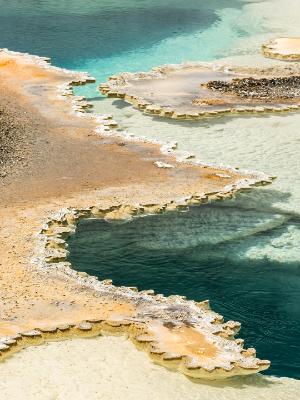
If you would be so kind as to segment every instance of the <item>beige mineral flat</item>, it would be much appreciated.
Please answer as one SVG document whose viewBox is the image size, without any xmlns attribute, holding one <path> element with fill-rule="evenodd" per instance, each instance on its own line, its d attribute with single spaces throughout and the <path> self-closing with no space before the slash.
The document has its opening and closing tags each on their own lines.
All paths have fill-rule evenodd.
<svg viewBox="0 0 300 400">
<path fill-rule="evenodd" d="M 289 61 L 300 61 L 300 37 L 285 37 L 283 38 L 277 38 L 272 40 L 267 43 L 262 45 L 262 52 L 264 56 L 277 59 Z"/>
<path fill-rule="evenodd" d="M 110 77 L 108 81 L 99 86 L 99 90 L 106 96 L 118 98 L 122 95 L 123 100 L 144 113 L 161 117 L 182 120 L 199 120 L 203 118 L 214 117 L 226 114 L 233 116 L 240 115 L 240 112 L 254 114 L 265 112 L 279 112 L 298 109 L 300 101 L 299 81 L 300 71 L 296 64 L 292 71 L 285 66 L 273 68 L 253 68 L 234 66 L 210 64 L 201 62 L 195 62 L 173 65 L 166 65 L 155 68 L 147 72 L 123 73 Z"/>
</svg>

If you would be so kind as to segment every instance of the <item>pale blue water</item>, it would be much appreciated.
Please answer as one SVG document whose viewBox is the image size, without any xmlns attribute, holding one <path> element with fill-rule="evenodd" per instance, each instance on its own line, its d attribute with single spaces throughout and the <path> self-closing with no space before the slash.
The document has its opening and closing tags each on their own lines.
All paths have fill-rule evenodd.
<svg viewBox="0 0 300 400">
<path fill-rule="evenodd" d="M 177 293 L 196 299 L 210 298 L 214 308 L 229 319 L 234 318 L 243 323 L 242 334 L 248 345 L 258 348 L 260 358 L 270 358 L 273 364 L 270 373 L 300 378 L 299 351 L 300 319 L 299 315 L 300 287 L 299 264 L 299 217 L 282 213 L 269 207 L 270 197 L 264 205 L 253 197 L 252 202 L 229 202 L 226 207 L 208 206 L 193 209 L 191 213 L 144 218 L 125 225 L 111 225 L 102 221 L 86 221 L 81 224 L 77 233 L 70 241 L 71 258 L 76 268 L 98 274 L 102 278 L 113 278 L 116 284 L 136 285 L 141 288 L 153 288 L 166 294 Z M 264 29 L 256 19 L 250 27 L 242 24 L 243 7 L 248 0 L 150 0 L 0 0 L 0 47 L 51 57 L 53 64 L 67 68 L 87 71 L 100 81 L 117 72 L 147 70 L 156 65 L 193 60 L 212 60 L 240 51 L 233 46 L 237 38 L 255 35 L 254 30 Z M 90 97 L 100 97 L 94 86 L 84 87 L 85 94 Z M 270 194 L 274 200 L 287 201 L 281 192 Z M 169 133 L 174 130 L 174 126 L 167 123 Z M 183 134 L 190 134 L 188 125 Z"/>
<path fill-rule="evenodd" d="M 117 72 L 146 70 L 154 66 L 166 63 L 175 63 L 187 60 L 209 60 L 225 55 L 233 40 L 245 34 L 237 24 L 242 6 L 248 1 L 238 0 L 187 0 L 183 2 L 178 0 L 111 0 L 80 0 L 74 1 L 44 0 L 38 1 L 0 0 L 0 47 L 6 47 L 12 50 L 22 51 L 51 57 L 54 64 L 72 69 L 87 70 L 100 81 L 105 81 L 108 76 Z M 91 96 L 99 95 L 92 86 L 84 92 Z"/>
</svg>

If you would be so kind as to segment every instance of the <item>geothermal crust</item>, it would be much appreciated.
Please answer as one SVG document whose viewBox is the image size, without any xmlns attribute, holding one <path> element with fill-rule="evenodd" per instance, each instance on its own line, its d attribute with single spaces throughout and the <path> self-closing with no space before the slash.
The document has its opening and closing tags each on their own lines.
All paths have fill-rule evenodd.
<svg viewBox="0 0 300 400">
<path fill-rule="evenodd" d="M 1 226 L 0 234 L 1 272 L 0 356 L 2 360 L 21 348 L 46 341 L 79 336 L 87 337 L 102 334 L 125 334 L 140 348 L 145 349 L 155 361 L 192 377 L 214 379 L 237 375 L 251 374 L 268 368 L 269 361 L 256 359 L 255 349 L 243 349 L 243 340 L 234 338 L 240 327 L 239 322 L 229 321 L 224 323 L 221 316 L 210 310 L 207 301 L 195 302 L 176 295 L 167 297 L 150 291 L 140 291 L 136 288 L 116 287 L 108 280 L 100 281 L 95 277 L 73 270 L 67 259 L 66 238 L 75 231 L 77 222 L 82 218 L 128 219 L 142 214 L 172 211 L 193 204 L 233 196 L 236 191 L 272 181 L 265 174 L 182 161 L 185 155 L 174 153 L 175 144 L 146 143 L 130 136 L 119 137 L 113 130 L 116 124 L 110 115 L 89 114 L 84 111 L 89 105 L 84 98 L 73 96 L 72 86 L 93 81 L 88 75 L 52 67 L 47 59 L 3 50 L 0 52 L 1 100 L 10 111 L 10 101 L 14 103 L 14 110 L 26 116 L 20 141 L 27 142 L 30 135 L 29 158 L 25 163 L 11 165 L 11 157 L 4 163 L 9 166 L 1 180 L 0 204 Z M 6 120 L 8 132 L 13 117 Z"/>
<path fill-rule="evenodd" d="M 269 41 L 269 42 L 262 45 L 262 52 L 265 57 L 277 59 L 287 61 L 300 61 L 300 37 L 285 37 L 283 38 L 277 38 Z"/>
<path fill-rule="evenodd" d="M 206 87 L 212 90 L 221 92 L 220 93 L 236 95 L 244 99 L 250 98 L 255 99 L 260 99 L 267 102 L 273 102 L 279 100 L 277 99 L 286 100 L 300 98 L 300 76 L 288 76 L 290 77 L 259 78 L 261 79 L 249 78 L 234 79 L 229 82 L 219 81 L 211 81 L 206 84 Z"/>
<path fill-rule="evenodd" d="M 213 117 L 225 114 L 236 115 L 248 113 L 277 112 L 296 110 L 300 107 L 299 79 L 300 71 L 299 66 L 280 68 L 268 68 L 264 69 L 254 68 L 230 67 L 226 65 L 220 65 L 204 63 L 187 63 L 176 65 L 168 65 L 154 68 L 150 72 L 130 73 L 124 73 L 110 77 L 109 81 L 100 85 L 99 89 L 104 95 L 123 99 L 148 114 L 177 119 L 197 120 L 208 117 Z M 266 96 L 266 88 L 262 89 L 266 83 L 270 96 Z M 229 86 L 233 90 L 218 90 Z"/>
</svg>

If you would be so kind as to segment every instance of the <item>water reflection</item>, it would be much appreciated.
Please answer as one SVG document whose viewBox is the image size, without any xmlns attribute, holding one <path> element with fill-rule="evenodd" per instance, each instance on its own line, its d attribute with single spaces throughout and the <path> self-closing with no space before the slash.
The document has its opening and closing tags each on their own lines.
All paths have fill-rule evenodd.
<svg viewBox="0 0 300 400">
<path fill-rule="evenodd" d="M 256 347 L 260 358 L 270 358 L 272 365 L 268 373 L 285 376 L 300 378 L 299 346 L 300 318 L 299 312 L 300 292 L 300 248 L 294 249 L 293 256 L 288 261 L 284 255 L 291 244 L 281 240 L 291 231 L 300 238 L 300 222 L 297 215 L 285 213 L 273 206 L 284 194 L 274 191 L 257 190 L 239 196 L 234 200 L 194 207 L 183 213 L 170 213 L 139 218 L 127 223 L 109 223 L 99 220 L 86 220 L 81 222 L 76 233 L 69 241 L 70 258 L 76 269 L 86 271 L 103 279 L 110 278 L 118 285 L 136 286 L 142 289 L 152 288 L 167 295 L 177 293 L 198 300 L 210 299 L 214 310 L 221 313 L 228 319 L 236 319 L 242 323 L 241 337 L 246 338 L 246 345 Z M 264 250 L 268 244 L 271 253 L 255 256 L 261 245 Z M 295 244 L 299 247 L 299 240 Z"/>
</svg>

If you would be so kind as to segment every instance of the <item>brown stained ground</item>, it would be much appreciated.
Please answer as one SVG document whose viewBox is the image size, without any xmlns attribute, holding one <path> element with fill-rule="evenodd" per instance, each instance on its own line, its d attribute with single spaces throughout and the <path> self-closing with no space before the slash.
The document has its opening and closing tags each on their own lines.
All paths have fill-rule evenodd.
<svg viewBox="0 0 300 400">
<path fill-rule="evenodd" d="M 71 106 L 69 101 L 57 97 L 57 85 L 70 80 L 64 73 L 29 64 L 20 57 L 0 53 L 0 107 L 6 109 L 10 116 L 4 122 L 8 131 L 13 120 L 13 130 L 23 114 L 20 130 L 12 140 L 17 152 L 23 161 L 11 164 L 12 156 L 2 160 L 6 175 L 0 181 L 0 337 L 41 327 L 56 326 L 100 317 L 104 319 L 134 316 L 136 311 L 130 302 L 108 301 L 97 292 L 81 285 L 73 278 L 44 271 L 31 264 L 31 259 L 35 255 L 36 235 L 46 217 L 64 207 L 82 208 L 97 204 L 108 208 L 114 205 L 127 204 L 166 204 L 180 197 L 200 193 L 216 192 L 244 177 L 240 174 L 232 173 L 230 179 L 215 174 L 228 175 L 228 171 L 189 165 L 176 162 L 172 156 L 162 156 L 157 145 L 120 143 L 119 139 L 104 139 L 94 133 L 95 121 L 70 114 Z M 173 344 L 178 352 L 183 344 L 187 349 L 186 339 L 191 336 L 191 332 L 176 333 L 177 345 Z M 155 160 L 171 163 L 176 167 L 172 169 L 157 168 L 154 164 Z M 199 332 L 198 337 L 211 356 L 214 350 Z M 193 333 L 192 342 L 197 339 Z"/>
</svg>

